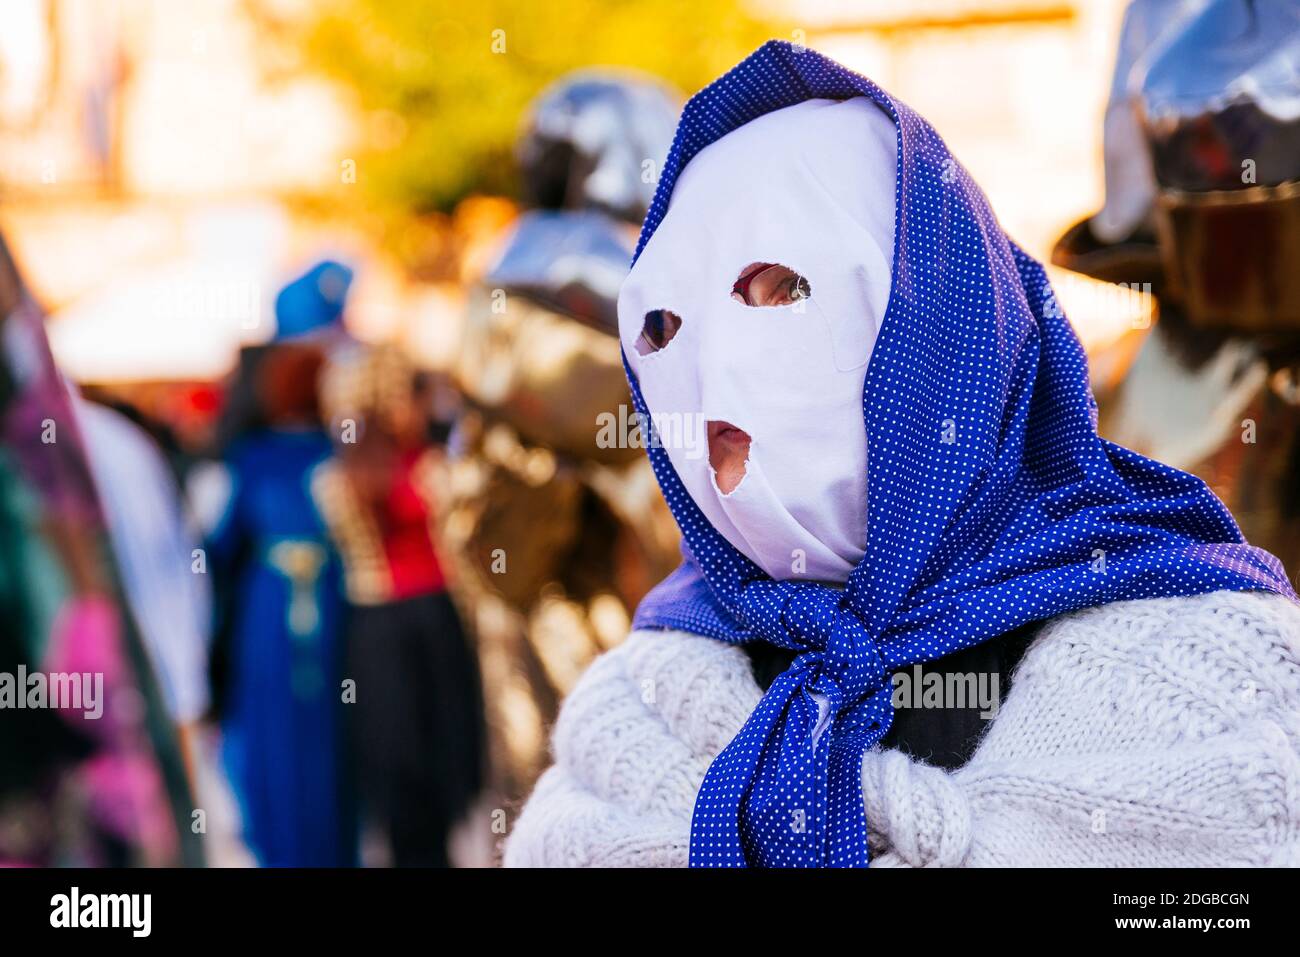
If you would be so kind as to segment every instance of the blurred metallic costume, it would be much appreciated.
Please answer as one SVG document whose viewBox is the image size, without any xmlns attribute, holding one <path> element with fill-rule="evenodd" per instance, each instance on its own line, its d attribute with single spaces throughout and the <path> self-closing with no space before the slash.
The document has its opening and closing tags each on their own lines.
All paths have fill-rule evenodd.
<svg viewBox="0 0 1300 957">
<path fill-rule="evenodd" d="M 1149 286 L 1158 301 L 1158 321 L 1151 330 L 1134 330 L 1096 362 L 1115 373 L 1097 385 L 1103 434 L 1124 445 L 1200 475 L 1227 502 L 1250 541 L 1274 552 L 1291 568 L 1300 555 L 1300 5 L 1262 0 L 1134 0 L 1126 14 L 1106 131 L 1106 205 L 1097 215 L 1076 225 L 1059 240 L 1053 262 L 1106 281 Z"/>
<path fill-rule="evenodd" d="M 654 81 L 622 74 L 582 72 L 562 80 L 539 96 L 517 149 L 528 196 L 538 207 L 518 219 L 493 266 L 469 294 L 465 341 L 453 373 L 472 407 L 460 424 L 457 437 L 465 451 L 454 465 L 447 528 L 451 545 L 468 558 L 473 578 L 523 616 L 531 615 L 548 595 L 585 607 L 598 596 L 614 596 L 625 611 L 677 563 L 676 534 L 640 449 L 625 442 L 598 441 L 602 413 L 626 417 L 630 404 L 616 333 L 616 297 L 631 259 L 637 225 L 651 200 L 659 168 L 669 147 L 678 108 L 670 95 Z M 566 649 L 542 641 L 530 671 L 543 716 L 552 714 L 556 698 L 598 648 L 599 635 L 590 648 Z"/>
<path fill-rule="evenodd" d="M 531 205 L 546 209 L 597 209 L 638 226 L 652 200 L 658 173 L 675 130 L 678 107 L 672 94 L 657 82 L 641 75 L 604 70 L 581 70 L 568 75 L 541 93 L 533 105 L 529 119 L 516 152 Z"/>
</svg>

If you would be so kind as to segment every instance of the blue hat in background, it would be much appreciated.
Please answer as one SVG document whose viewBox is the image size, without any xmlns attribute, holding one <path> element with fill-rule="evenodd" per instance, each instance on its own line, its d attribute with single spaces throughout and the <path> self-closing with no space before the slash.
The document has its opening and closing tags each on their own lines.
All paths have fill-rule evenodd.
<svg viewBox="0 0 1300 957">
<path fill-rule="evenodd" d="M 279 342 L 298 338 L 330 328 L 340 322 L 349 288 L 353 278 L 352 270 L 340 263 L 330 260 L 323 260 L 284 287 L 276 297 L 275 310 L 277 326 L 274 341 Z"/>
</svg>

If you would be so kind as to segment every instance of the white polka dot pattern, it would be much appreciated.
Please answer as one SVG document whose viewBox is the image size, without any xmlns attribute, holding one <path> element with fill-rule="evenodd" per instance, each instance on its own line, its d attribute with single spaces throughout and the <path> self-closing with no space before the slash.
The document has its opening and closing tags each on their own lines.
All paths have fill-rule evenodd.
<svg viewBox="0 0 1300 957">
<path fill-rule="evenodd" d="M 868 80 L 809 50 L 772 40 L 686 105 L 637 252 L 664 216 L 676 177 L 698 150 L 756 117 L 810 98 L 870 97 L 893 118 L 898 129 L 896 236 L 891 298 L 863 389 L 869 468 L 867 553 L 843 590 L 811 582 L 771 580 L 712 528 L 685 491 L 662 448 L 648 449 L 654 471 L 683 533 L 686 562 L 642 602 L 633 627 L 679 629 L 730 642 L 762 640 L 802 652 L 770 688 L 742 730 L 711 766 L 695 803 L 690 854 L 692 866 L 863 866 L 868 860 L 861 778 L 861 754 L 886 734 L 892 718 L 888 677 L 892 671 L 989 639 L 1023 623 L 1114 601 L 1235 589 L 1294 594 L 1277 559 L 1246 544 L 1228 511 L 1200 480 L 1100 439 L 1083 349 L 1056 305 L 1042 267 L 1005 237 L 979 188 L 925 121 Z M 635 405 L 647 413 L 636 379 L 628 370 Z M 823 715 L 814 694 L 830 702 Z"/>
</svg>

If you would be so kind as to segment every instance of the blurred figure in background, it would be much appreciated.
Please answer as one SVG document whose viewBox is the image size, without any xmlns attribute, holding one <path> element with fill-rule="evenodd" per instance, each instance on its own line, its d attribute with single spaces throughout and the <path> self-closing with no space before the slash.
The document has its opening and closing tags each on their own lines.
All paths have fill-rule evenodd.
<svg viewBox="0 0 1300 957">
<path fill-rule="evenodd" d="M 1203 477 L 1228 505 L 1248 538 L 1294 567 L 1300 559 L 1300 346 L 1300 5 L 1262 0 L 1134 0 L 1126 12 L 1106 128 L 1106 198 L 1103 210 L 1067 231 L 1052 255 L 1058 265 L 1155 294 L 1158 321 L 1149 329 L 1135 330 L 1092 363 L 1110 373 L 1111 381 L 1097 383 L 1101 430 L 1109 439 Z"/>
<path fill-rule="evenodd" d="M 322 408 L 338 441 L 334 459 L 315 470 L 312 489 L 343 559 L 347 595 L 352 605 L 348 633 L 347 677 L 355 681 L 355 700 L 350 709 L 355 774 L 366 814 L 382 835 L 391 863 L 397 866 L 447 866 L 448 835 L 483 786 L 486 748 L 481 684 L 477 659 L 449 594 L 435 546 L 430 493 L 433 459 L 423 381 L 395 346 L 358 347 L 332 357 L 322 381 Z"/>
<path fill-rule="evenodd" d="M 208 634 L 211 606 L 206 571 L 192 531 L 184 518 L 179 488 L 160 450 L 147 433 L 119 412 L 84 398 L 72 387 L 72 403 L 86 447 L 88 461 L 107 524 L 110 541 L 128 604 L 133 614 L 170 716 L 175 723 L 191 791 L 196 791 L 195 756 L 197 725 L 209 707 Z"/>
<path fill-rule="evenodd" d="M 343 759 L 342 666 L 343 600 L 338 559 L 309 492 L 310 472 L 330 455 L 331 443 L 321 423 L 317 402 L 318 375 L 331 339 L 338 337 L 351 271 L 326 260 L 283 288 L 276 301 L 277 334 L 250 369 L 256 424 L 233 440 L 223 456 L 229 476 L 229 499 L 208 543 L 208 556 L 220 593 L 217 639 L 222 648 L 222 721 L 224 761 L 240 806 L 248 846 L 263 866 L 348 866 L 355 862 L 355 823 Z"/>
<path fill-rule="evenodd" d="M 0 865 L 166 865 L 202 863 L 201 848 L 190 826 L 192 803 L 167 710 L 122 591 L 72 397 L 50 354 L 41 312 L 28 293 L 0 235 L 0 541 Z M 75 687 L 70 701 L 31 696 L 43 680 L 51 694 L 69 678 Z"/>
<path fill-rule="evenodd" d="M 614 427 L 599 441 L 602 416 L 626 420 L 629 400 L 616 334 L 616 298 L 635 244 L 636 226 L 652 198 L 657 172 L 669 148 L 677 110 L 675 99 L 658 81 L 635 74 L 602 70 L 573 73 L 542 92 L 530 111 L 516 152 L 529 201 L 536 206 L 516 221 L 487 273 L 469 288 L 464 338 L 452 373 L 471 406 L 456 434 L 463 453 L 454 463 L 447 529 L 451 549 L 466 560 L 466 579 L 483 595 L 492 595 L 510 610 L 518 631 L 492 640 L 509 646 L 513 674 L 526 676 L 541 725 L 550 723 L 561 695 L 607 640 L 618 640 L 626 629 L 627 611 L 676 561 L 676 535 L 640 450 L 620 440 Z M 517 782 L 502 782 L 508 793 L 528 784 L 538 767 L 513 767 Z M 547 614 L 567 624 L 547 630 Z"/>
</svg>

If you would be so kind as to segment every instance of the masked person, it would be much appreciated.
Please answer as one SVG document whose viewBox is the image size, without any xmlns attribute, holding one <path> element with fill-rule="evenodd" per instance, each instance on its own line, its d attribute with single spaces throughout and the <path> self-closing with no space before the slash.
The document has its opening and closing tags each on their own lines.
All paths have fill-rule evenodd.
<svg viewBox="0 0 1300 957">
<path fill-rule="evenodd" d="M 263 866 L 346 866 L 355 862 L 355 827 L 343 758 L 342 669 L 343 594 L 338 559 L 310 493 L 310 474 L 331 454 L 331 442 L 318 418 L 317 382 L 327 340 L 338 334 L 351 271 L 327 260 L 283 288 L 276 301 L 277 335 L 258 361 L 252 376 L 258 423 L 232 442 L 224 455 L 231 495 L 206 547 L 223 611 L 217 643 L 223 648 L 222 729 L 224 762 L 239 804 L 248 845 Z"/>
<path fill-rule="evenodd" d="M 1300 767 L 1300 607 L 1277 559 L 1244 543 L 1229 513 L 1201 481 L 1099 438 L 1084 355 L 1039 266 L 1003 234 L 981 191 L 924 120 L 872 83 L 813 52 L 772 41 L 687 104 L 619 306 L 621 340 L 635 404 L 655 427 L 649 458 L 684 537 L 685 562 L 640 604 L 629 640 L 594 663 L 565 703 L 554 734 L 555 765 L 540 780 L 505 846 L 506 863 L 525 865 L 859 866 L 864 865 L 1067 865 L 1297 863 L 1295 784 Z"/>
</svg>

